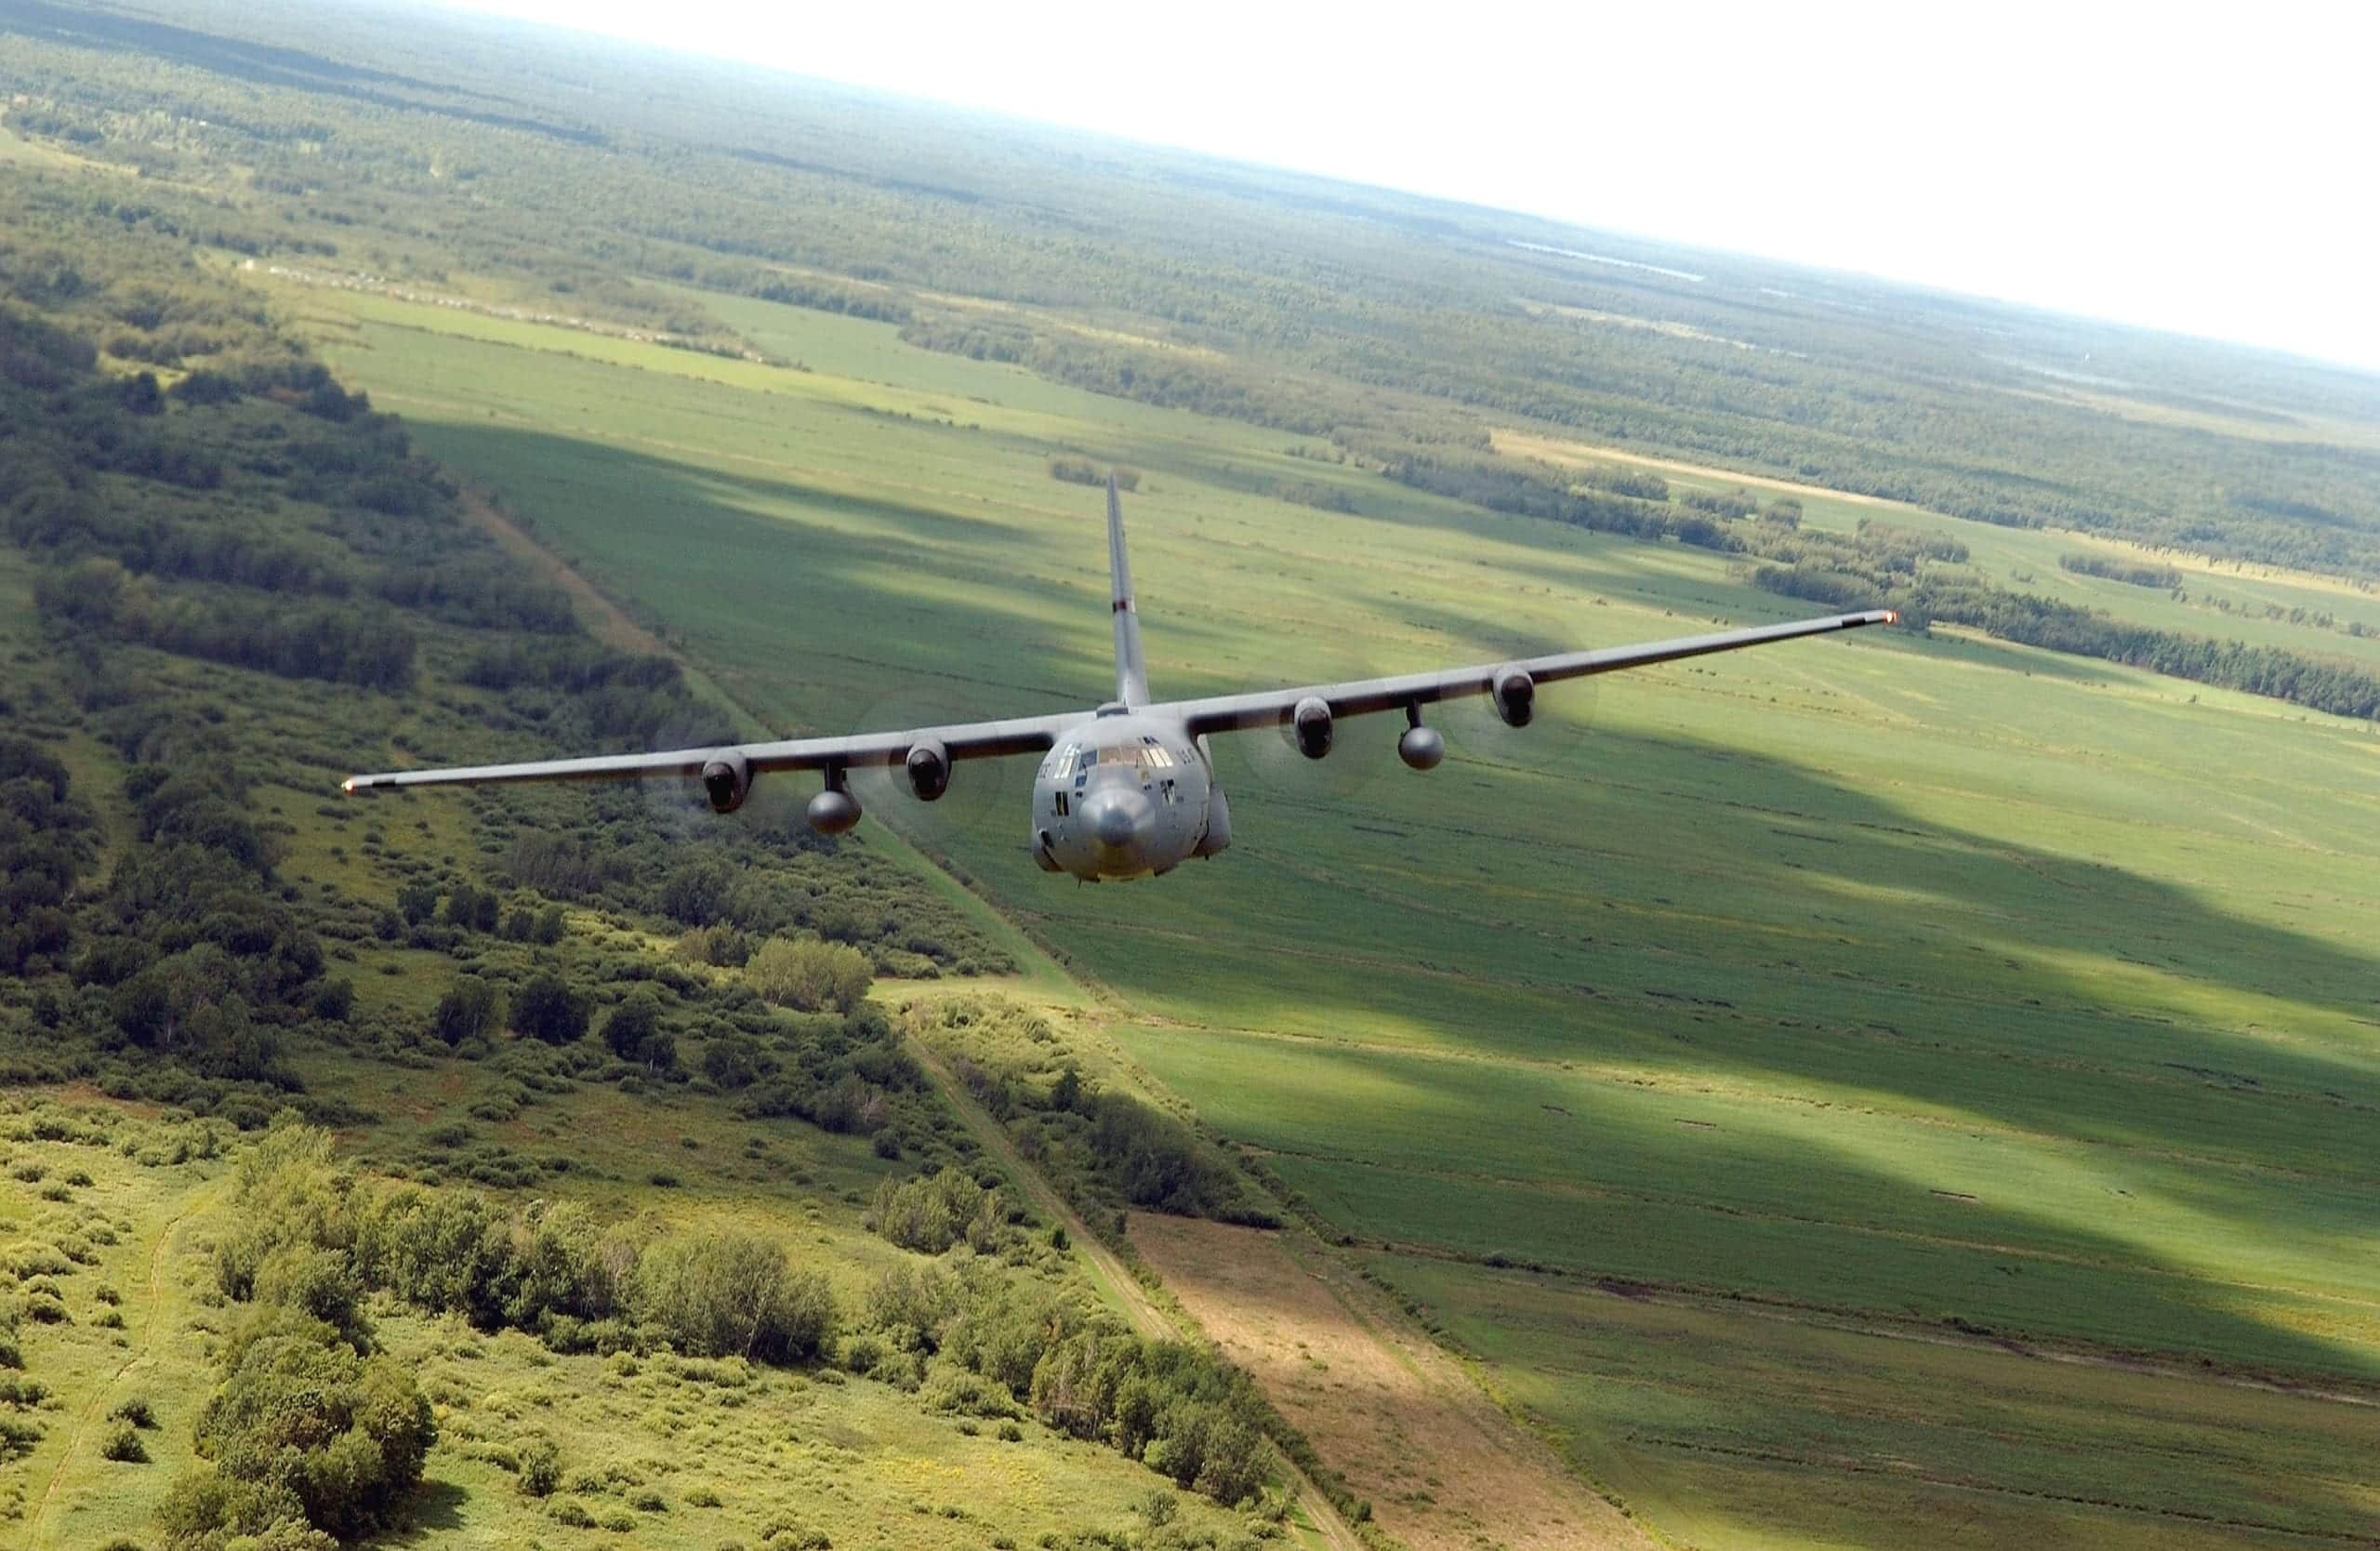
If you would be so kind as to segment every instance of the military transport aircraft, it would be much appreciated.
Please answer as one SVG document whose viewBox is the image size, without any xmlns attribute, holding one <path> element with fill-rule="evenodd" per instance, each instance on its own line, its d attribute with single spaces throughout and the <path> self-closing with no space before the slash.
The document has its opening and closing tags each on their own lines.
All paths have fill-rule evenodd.
<svg viewBox="0 0 2380 1551">
<path fill-rule="evenodd" d="M 756 776 L 785 771 L 821 771 L 825 788 L 807 804 L 807 821 L 821 833 L 845 832 L 862 816 L 846 777 L 853 767 L 901 766 L 917 799 L 931 802 L 945 794 L 958 761 L 1028 753 L 1044 755 L 1034 786 L 1028 841 L 1040 868 L 1093 882 L 1161 875 L 1190 857 L 1212 857 L 1230 843 L 1229 807 L 1210 757 L 1208 735 L 1258 727 L 1286 727 L 1306 758 L 1329 753 L 1337 718 L 1402 709 L 1409 722 L 1396 748 L 1405 764 L 1420 772 L 1436 767 L 1446 752 L 1442 736 L 1422 722 L 1421 707 L 1456 696 L 1488 694 L 1504 722 L 1517 728 L 1530 722 L 1538 684 L 1897 620 L 1896 611 L 1877 610 L 1663 641 L 1371 680 L 1151 705 L 1116 484 L 1106 488 L 1117 696 L 1093 710 L 901 731 L 613 756 L 355 776 L 343 784 L 349 793 L 427 786 L 590 779 L 698 776 L 714 810 L 728 814 L 742 805 Z"/>
</svg>

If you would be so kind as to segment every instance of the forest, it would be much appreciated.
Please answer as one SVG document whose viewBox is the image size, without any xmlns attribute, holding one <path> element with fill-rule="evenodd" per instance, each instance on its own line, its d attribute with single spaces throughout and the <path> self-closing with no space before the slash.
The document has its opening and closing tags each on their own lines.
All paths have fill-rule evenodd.
<svg viewBox="0 0 2380 1551">
<path fill-rule="evenodd" d="M 1022 365 L 1091 390 L 1298 431 L 1429 442 L 1447 428 L 1527 419 L 1637 448 L 1920 504 L 1989 524 L 2062 526 L 2203 553 L 2370 577 L 2380 566 L 2373 453 L 2331 430 L 2376 405 L 2368 378 L 2265 355 L 1939 298 L 1923 304 L 1841 275 L 1797 275 L 1789 294 L 1723 255 L 1696 255 L 1693 281 L 1567 259 L 1560 250 L 1590 240 L 1624 254 L 1628 242 L 1378 190 L 1350 196 L 1316 180 L 1167 152 L 1141 194 L 1119 201 L 1118 153 L 1020 126 L 1002 137 L 854 137 L 838 116 L 888 111 L 860 94 L 784 92 L 765 72 L 639 56 L 594 38 L 541 46 L 536 67 L 500 73 L 484 61 L 514 55 L 506 23 L 472 22 L 477 55 L 436 55 L 393 13 L 365 8 L 277 19 L 273 69 L 214 73 L 260 26 L 219 2 L 187 7 L 194 29 L 13 0 L 15 132 L 138 170 L 152 200 L 169 185 L 209 192 L 171 218 L 179 230 L 233 253 L 290 255 L 336 271 L 504 275 L 519 296 L 727 343 L 693 298 L 709 289 L 901 323 L 916 344 Z M 628 72 L 644 85 L 591 113 L 568 84 Z M 345 84 L 335 57 L 358 47 L 385 65 L 369 89 Z M 1086 331 L 1057 314 L 1069 308 L 1120 325 Z M 1085 209 L 1092 244 L 1052 212 Z M 830 223 L 802 214 L 818 200 L 837 210 Z"/>
</svg>

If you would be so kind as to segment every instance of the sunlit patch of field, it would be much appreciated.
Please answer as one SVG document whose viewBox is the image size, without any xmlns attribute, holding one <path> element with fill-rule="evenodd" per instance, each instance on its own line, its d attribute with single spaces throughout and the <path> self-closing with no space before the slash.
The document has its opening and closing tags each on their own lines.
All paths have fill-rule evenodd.
<svg viewBox="0 0 2380 1551">
<path fill-rule="evenodd" d="M 2380 431 L 2367 422 L 2298 413 L 2279 414 L 2248 404 L 2211 402 L 2201 404 L 2162 403 L 2075 383 L 2062 383 L 2054 389 L 2001 389 L 2011 395 L 2055 404 L 2083 406 L 2117 419 L 2149 425 L 2169 426 L 2264 443 L 2369 447 L 2380 444 Z"/>
<path fill-rule="evenodd" d="M 2380 669 L 2380 590 L 2339 577 L 2162 550 L 2062 529 L 2013 529 L 1968 521 L 1904 503 L 1520 431 L 1493 432 L 1499 450 L 1568 467 L 1620 466 L 1655 470 L 1678 488 L 1718 493 L 1744 490 L 1763 498 L 1790 497 L 1801 503 L 1805 525 L 1845 532 L 1871 519 L 1955 539 L 1970 550 L 1974 567 L 1995 584 L 2164 629 L 2344 658 Z M 2069 553 L 2101 555 L 2172 567 L 2183 577 L 2179 600 L 2163 590 L 2066 571 L 2058 562 Z M 2302 622 L 2327 616 L 2329 626 Z"/>
<path fill-rule="evenodd" d="M 171 1475 L 190 1461 L 190 1425 L 205 1396 L 189 1388 L 186 1376 L 204 1362 L 218 1318 L 206 1300 L 212 1279 L 205 1252 L 206 1236 L 220 1220 L 224 1165 L 202 1136 L 208 1127 L 164 1123 L 86 1094 L 73 1108 L 10 1101 L 0 1117 L 0 1283 L 18 1319 L 10 1337 L 21 1351 L 23 1367 L 0 1372 L 18 1402 L 0 1405 L 0 1418 L 40 1434 L 24 1457 L 0 1466 L 0 1539 L 32 1551 L 95 1545 L 118 1533 L 146 1534 L 148 1515 Z M 107 1460 L 101 1445 L 122 1424 L 111 1413 L 134 1398 L 150 1401 L 155 1425 L 137 1430 L 147 1463 Z M 57 1306 L 63 1318 L 33 1318 L 35 1303 Z M 42 1399 L 25 1403 L 28 1385 Z"/>
<path fill-rule="evenodd" d="M 1762 351 L 1769 348 L 1673 321 L 1652 319 L 1591 309 L 1524 299 L 1518 305 L 1534 315 L 1553 315 L 1573 320 L 1651 332 L 1672 338 L 1720 344 L 1746 351 Z"/>
<path fill-rule="evenodd" d="M 9 128 L 6 122 L 5 110 L 0 110 L 0 165 L 51 170 L 72 170 L 81 173 L 101 173 L 120 177 L 131 176 L 131 168 L 81 157 L 57 147 L 24 139 Z"/>
<path fill-rule="evenodd" d="M 1395 763 L 1395 725 L 1350 722 L 1319 765 L 1259 734 L 1216 741 L 1236 844 L 1154 885 L 1083 888 L 1037 873 L 1021 845 L 1023 771 L 971 765 L 943 804 L 867 796 L 1112 998 L 1120 1049 L 1226 1137 L 1248 1145 L 1329 1231 L 1415 1252 L 1374 1262 L 1393 1288 L 1534 1258 L 1573 1281 L 1617 1278 L 1675 1296 L 1726 1296 L 1909 1337 L 1973 1329 L 2043 1351 L 2367 1389 L 2380 1373 L 2380 1277 L 2361 1249 L 2380 1163 L 2369 1123 L 2380 1067 L 2370 920 L 2380 919 L 2380 810 L 2371 727 L 2133 670 L 1976 639 L 1865 632 L 1548 690 L 1540 725 L 1514 733 L 1475 705 L 1442 709 L 1451 757 L 1427 777 Z M 892 327 L 747 301 L 720 306 L 831 381 L 791 393 L 655 365 L 656 348 L 612 362 L 393 312 L 322 337 L 341 374 L 405 413 L 424 448 L 489 487 L 607 594 L 652 619 L 772 726 L 837 732 L 898 722 L 926 703 L 978 715 L 1094 704 L 1111 678 L 1097 497 L 1049 478 L 1053 453 L 1086 446 L 1144 471 L 1129 510 L 1154 683 L 1160 696 L 1334 678 L 1790 617 L 1802 606 L 1752 590 L 1718 556 L 1481 512 L 1285 452 L 1283 435 L 1104 398 L 900 345 Z M 1977 1536 L 2084 1543 L 2124 1481 L 2157 1476 L 2165 1439 L 2071 1397 L 2056 1403 L 2072 1494 L 2043 1492 L 2019 1453 L 1984 1451 L 1949 1485 L 1893 1465 L 1858 1404 L 1808 1406 L 1793 1460 L 1671 1445 L 1659 1428 L 1613 1426 L 1587 1470 L 1684 1544 L 1835 1544 L 1901 1545 L 1897 1504 L 1950 1528 L 1971 1498 Z M 2218 616 L 2055 568 L 2066 535 L 2015 533 L 1808 491 L 1805 522 L 1948 526 L 1999 579 L 2109 588 L 2107 606 L 2162 626 Z M 2348 1503 L 2322 1450 L 2234 1432 L 2235 1463 L 2180 1498 L 2253 1544 L 2273 1497 Z M 1600 1326 L 1594 1308 L 1557 1300 L 1540 1309 L 1483 1301 L 1464 1341 L 1512 1339 L 1498 1382 L 1533 1409 Z M 1882 1339 L 1811 1359 L 1811 1387 L 1839 1360 L 1916 1409 L 1943 1383 L 1923 1341 Z M 1751 1362 L 1647 1381 L 1646 1401 L 1726 1415 L 1765 1404 Z M 1355 514 L 1284 505 L 1261 492 L 1289 476 L 1338 483 Z M 2197 1519 L 2118 1506 L 2109 1523 L 2217 1541 Z M 2370 645 L 2270 621 L 2292 645 Z M 2188 1424 L 2197 1389 L 2158 1390 Z"/>
</svg>

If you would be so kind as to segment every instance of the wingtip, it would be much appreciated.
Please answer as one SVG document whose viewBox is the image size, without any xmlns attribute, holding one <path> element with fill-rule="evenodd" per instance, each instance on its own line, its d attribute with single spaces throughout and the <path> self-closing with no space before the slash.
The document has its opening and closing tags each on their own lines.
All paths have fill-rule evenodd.
<svg viewBox="0 0 2380 1551">
<path fill-rule="evenodd" d="M 357 789 L 356 778 L 351 776 L 341 782 L 341 789 L 344 795 L 353 796 Z"/>
<path fill-rule="evenodd" d="M 1889 626 L 1897 624 L 1899 619 L 1899 614 L 1897 610 L 1884 610 L 1883 622 Z"/>
</svg>

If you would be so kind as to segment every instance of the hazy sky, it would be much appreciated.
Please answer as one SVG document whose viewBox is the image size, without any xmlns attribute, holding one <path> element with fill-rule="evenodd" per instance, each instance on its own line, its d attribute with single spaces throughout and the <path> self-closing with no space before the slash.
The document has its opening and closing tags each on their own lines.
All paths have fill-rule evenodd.
<svg viewBox="0 0 2380 1551">
<path fill-rule="evenodd" d="M 459 0 L 462 5 L 1175 145 L 1698 244 L 1816 263 L 2380 366 L 2380 307 L 2373 306 L 2375 91 L 2380 8 L 2364 0 L 2241 6 L 2096 4 L 1698 5 L 1649 0 L 1621 7 L 1462 0 L 1432 7 L 1259 4 L 773 4 L 714 0 Z"/>
</svg>

